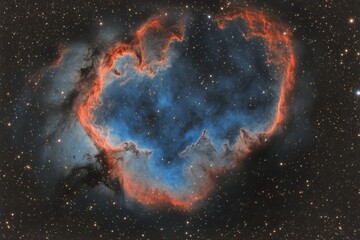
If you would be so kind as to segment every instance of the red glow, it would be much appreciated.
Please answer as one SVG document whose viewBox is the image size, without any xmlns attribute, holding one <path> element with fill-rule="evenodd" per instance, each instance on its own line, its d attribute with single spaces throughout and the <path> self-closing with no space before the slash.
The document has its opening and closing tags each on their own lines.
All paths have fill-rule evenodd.
<svg viewBox="0 0 360 240">
<path fill-rule="evenodd" d="M 221 169 L 207 169 L 207 176 L 202 179 L 203 183 L 197 188 L 195 183 L 196 192 L 190 193 L 185 197 L 180 198 L 165 190 L 154 186 L 143 185 L 136 180 L 143 176 L 138 176 L 134 173 L 127 172 L 113 155 L 117 152 L 122 152 L 127 149 L 134 147 L 132 143 L 126 142 L 116 146 L 111 144 L 103 128 L 95 124 L 94 110 L 101 104 L 101 95 L 105 85 L 106 73 L 111 72 L 120 77 L 123 74 L 114 68 L 116 59 L 126 55 L 132 56 L 136 63 L 134 67 L 139 71 L 150 76 L 156 75 L 157 71 L 167 64 L 167 53 L 172 42 L 184 40 L 184 25 L 167 25 L 161 17 L 152 18 L 139 28 L 135 33 L 134 39 L 129 43 L 120 42 L 110 49 L 100 62 L 97 76 L 91 87 L 85 94 L 76 110 L 80 123 L 97 148 L 105 153 L 107 163 L 113 176 L 119 178 L 126 193 L 132 198 L 145 205 L 169 205 L 190 210 L 195 203 L 203 199 L 213 189 L 213 176 L 223 174 L 226 169 L 237 167 L 242 159 L 251 153 L 253 147 L 259 145 L 263 139 L 269 137 L 284 123 L 288 109 L 289 95 L 294 86 L 295 57 L 291 35 L 282 24 L 273 21 L 261 11 L 247 9 L 240 9 L 235 13 L 221 16 L 216 19 L 220 28 L 224 28 L 226 23 L 239 18 L 244 20 L 248 30 L 246 38 L 257 37 L 264 39 L 268 50 L 269 61 L 276 66 L 281 74 L 281 85 L 279 101 L 277 105 L 277 112 L 273 122 L 264 133 L 252 135 L 242 130 L 240 134 L 239 141 L 235 144 L 234 149 L 237 155 L 231 166 Z M 160 36 L 161 41 L 153 45 L 147 42 L 147 34 Z"/>
<path fill-rule="evenodd" d="M 292 41 L 292 34 L 284 25 L 277 21 L 271 21 L 267 15 L 257 10 L 249 9 L 240 9 L 234 13 L 216 18 L 220 28 L 224 28 L 226 22 L 235 20 L 236 19 L 242 19 L 244 20 L 249 31 L 246 36 L 248 38 L 259 37 L 265 40 L 268 50 L 268 61 L 276 66 L 281 74 L 281 84 L 280 95 L 277 107 L 277 112 L 274 121 L 265 133 L 266 137 L 271 136 L 285 120 L 288 111 L 290 94 L 295 84 L 295 70 L 296 58 Z"/>
</svg>

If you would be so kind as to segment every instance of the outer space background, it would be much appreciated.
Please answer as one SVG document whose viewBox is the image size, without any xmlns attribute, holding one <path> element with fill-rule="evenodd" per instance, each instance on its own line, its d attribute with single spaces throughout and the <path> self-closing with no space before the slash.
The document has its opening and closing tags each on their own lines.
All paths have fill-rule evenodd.
<svg viewBox="0 0 360 240">
<path fill-rule="evenodd" d="M 324 0 L 312 1 L 72 1 L 15 1 L 1 0 L 0 8 L 0 239 L 360 239 L 360 46 L 359 41 L 360 3 L 354 0 L 344 1 Z M 215 186 L 193 209 L 187 210 L 161 203 L 156 206 L 147 206 L 129 198 L 121 183 L 110 178 L 108 169 L 100 163 L 105 158 L 94 146 L 77 121 L 73 100 L 78 97 L 72 90 L 74 84 L 71 79 L 92 69 L 84 67 L 84 59 L 89 59 L 90 64 L 96 64 L 100 53 L 115 41 L 131 41 L 135 31 L 151 17 L 160 15 L 176 19 L 186 17 L 185 41 L 171 44 L 168 65 L 153 77 L 140 75 L 130 68 L 126 71 L 131 80 L 122 84 L 112 84 L 103 91 L 102 106 L 95 110 L 96 124 L 109 126 L 116 142 L 121 134 L 121 141 L 132 140 L 143 148 L 155 150 L 151 159 L 161 159 L 160 163 L 147 166 L 155 171 L 164 186 L 175 191 L 185 191 L 189 186 L 179 173 L 181 161 L 173 156 L 198 140 L 204 128 L 215 145 L 220 146 L 225 141 L 234 144 L 239 128 L 243 127 L 253 132 L 262 132 L 274 116 L 274 109 L 279 98 L 277 78 L 265 63 L 265 47 L 259 39 L 245 40 L 234 26 L 219 31 L 214 22 L 215 17 L 234 6 L 249 7 L 263 11 L 287 26 L 292 32 L 296 59 L 295 84 L 283 130 L 243 159 L 240 166 L 216 177 Z M 150 184 L 157 178 L 146 172 L 143 166 L 133 165 L 132 170 L 140 172 Z M 125 57 L 115 64 L 121 68 L 122 62 L 132 62 Z"/>
</svg>

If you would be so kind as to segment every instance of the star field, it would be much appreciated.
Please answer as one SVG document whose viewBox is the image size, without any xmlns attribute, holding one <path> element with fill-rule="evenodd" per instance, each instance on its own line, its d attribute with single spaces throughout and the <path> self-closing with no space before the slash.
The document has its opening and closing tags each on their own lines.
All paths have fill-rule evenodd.
<svg viewBox="0 0 360 240">
<path fill-rule="evenodd" d="M 69 144 L 65 136 L 50 136 L 43 127 L 57 125 L 55 112 L 62 108 L 50 99 L 70 101 L 66 87 L 44 79 L 55 79 L 57 72 L 53 70 L 45 72 L 46 67 L 62 62 L 61 53 L 69 46 L 96 45 L 99 52 L 106 42 L 114 42 L 119 39 L 129 42 L 136 29 L 154 14 L 177 18 L 186 17 L 190 11 L 195 16 L 201 16 L 201 22 L 192 21 L 189 46 L 184 45 L 180 56 L 197 58 L 193 65 L 195 80 L 200 79 L 198 89 L 207 89 L 209 102 L 215 92 L 213 86 L 220 86 L 231 90 L 231 82 L 218 83 L 220 74 L 230 74 L 236 67 L 226 55 L 218 54 L 219 60 L 210 54 L 204 54 L 205 50 L 211 48 L 210 42 L 201 42 L 197 36 L 213 31 L 212 20 L 218 15 L 239 3 L 231 1 L 157 1 L 153 2 L 135 1 L 55 1 L 1 1 L 0 6 L 0 147 L 0 238 L 5 239 L 357 239 L 360 235 L 360 165 L 359 161 L 360 149 L 360 47 L 359 42 L 360 4 L 356 1 L 271 1 L 245 1 L 240 4 L 266 11 L 288 25 L 292 31 L 297 58 L 296 83 L 292 96 L 288 119 L 283 133 L 275 136 L 242 163 L 241 168 L 219 178 L 214 189 L 204 200 L 201 207 L 189 212 L 165 206 L 161 209 L 143 207 L 124 198 L 122 186 L 112 182 L 91 168 L 79 168 L 77 160 L 88 161 L 81 151 L 87 140 L 74 138 Z M 142 107 L 154 118 L 147 118 L 146 130 L 139 132 L 139 139 L 147 135 L 157 135 L 160 127 L 158 120 L 175 118 L 179 121 L 169 126 L 184 125 L 196 126 L 196 122 L 188 123 L 184 112 L 175 112 L 181 115 L 164 116 L 164 109 L 150 107 L 128 98 L 126 104 L 136 110 Z M 164 87 L 151 85 L 143 91 L 143 99 L 154 99 Z M 270 104 L 275 97 L 272 88 L 263 84 L 258 93 Z M 180 89 L 187 84 L 178 84 L 172 89 L 175 95 L 185 99 L 191 91 Z M 244 95 L 244 106 L 256 109 L 258 100 Z M 199 106 L 208 102 L 192 102 L 193 111 L 200 111 Z M 250 48 L 258 50 L 262 43 L 250 43 Z M 69 154 L 57 149 L 70 148 L 75 150 Z M 101 154 L 90 152 L 91 158 L 102 158 Z M 169 141 L 167 132 L 161 132 L 164 142 Z M 109 109 L 115 112 L 127 106 L 122 105 Z M 133 131 L 137 130 L 136 122 L 132 122 Z M 264 60 L 259 68 L 266 69 Z M 253 71 L 247 66 L 242 71 Z M 69 72 L 59 72 L 65 77 Z M 178 67 L 177 72 L 186 71 Z"/>
</svg>

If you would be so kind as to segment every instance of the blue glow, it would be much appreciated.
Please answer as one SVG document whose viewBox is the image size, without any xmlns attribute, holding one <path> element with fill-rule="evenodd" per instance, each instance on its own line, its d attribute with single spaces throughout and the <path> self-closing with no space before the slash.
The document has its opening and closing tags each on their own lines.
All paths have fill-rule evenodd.
<svg viewBox="0 0 360 240">
<path fill-rule="evenodd" d="M 265 49 L 260 40 L 256 39 L 248 41 L 243 38 L 237 27 L 233 26 L 221 31 L 215 25 L 211 25 L 211 30 L 206 29 L 200 30 L 196 28 L 196 24 L 187 29 L 187 35 L 191 36 L 183 42 L 172 44 L 173 55 L 169 61 L 170 67 L 161 71 L 153 78 L 148 77 L 132 68 L 127 63 L 133 61 L 128 55 L 117 61 L 116 66 L 121 72 L 126 72 L 126 77 L 130 80 L 121 86 L 121 79 L 113 81 L 103 94 L 103 104 L 96 112 L 98 123 L 109 127 L 114 135 L 119 136 L 121 141 L 135 141 L 140 148 L 144 148 L 154 151 L 149 164 L 152 174 L 171 187 L 175 188 L 184 181 L 181 171 L 184 160 L 179 158 L 178 154 L 188 146 L 196 142 L 203 130 L 207 130 L 215 146 L 220 149 L 221 144 L 227 141 L 233 144 L 238 136 L 240 128 L 244 128 L 254 131 L 264 130 L 272 119 L 277 100 L 279 83 L 274 82 L 272 69 L 266 63 Z M 172 166 L 163 171 L 165 165 Z"/>
</svg>

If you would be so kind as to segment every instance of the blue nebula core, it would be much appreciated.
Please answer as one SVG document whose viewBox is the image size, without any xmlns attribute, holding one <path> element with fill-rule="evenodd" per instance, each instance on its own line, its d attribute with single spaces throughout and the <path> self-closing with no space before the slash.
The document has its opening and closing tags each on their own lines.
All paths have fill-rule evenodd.
<svg viewBox="0 0 360 240">
<path fill-rule="evenodd" d="M 169 67 L 159 71 L 157 75 L 151 78 L 133 69 L 130 64 L 133 60 L 129 55 L 117 60 L 116 67 L 122 70 L 126 70 L 128 81 L 124 84 L 114 76 L 109 75 L 113 80 L 103 93 L 102 97 L 103 105 L 96 110 L 97 124 L 109 127 L 111 134 L 119 137 L 121 141 L 133 141 L 141 148 L 152 150 L 154 161 L 165 163 L 173 163 L 179 158 L 178 154 L 197 141 L 203 130 L 207 130 L 214 144 L 218 148 L 225 142 L 234 143 L 239 133 L 240 128 L 245 128 L 251 131 L 256 132 L 264 130 L 272 120 L 277 102 L 280 83 L 274 80 L 274 70 L 267 64 L 266 50 L 261 39 L 246 40 L 239 29 L 239 23 L 232 24 L 224 30 L 219 29 L 215 23 L 204 18 L 198 18 L 186 29 L 185 40 L 181 42 L 172 43 L 169 55 Z M 179 182 L 177 178 L 167 182 Z M 175 167 L 171 169 L 177 171 Z"/>
</svg>

